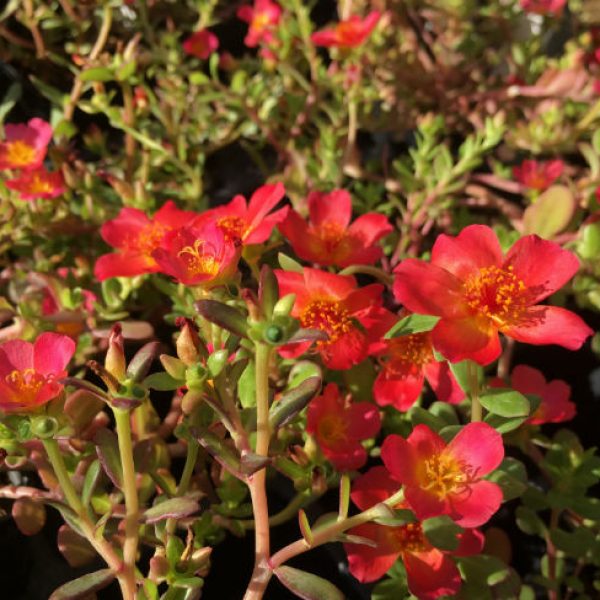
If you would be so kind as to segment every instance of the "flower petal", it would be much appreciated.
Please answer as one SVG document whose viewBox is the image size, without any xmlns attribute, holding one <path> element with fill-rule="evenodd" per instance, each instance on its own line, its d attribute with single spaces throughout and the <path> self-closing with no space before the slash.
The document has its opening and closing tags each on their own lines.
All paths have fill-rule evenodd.
<svg viewBox="0 0 600 600">
<path fill-rule="evenodd" d="M 36 340 L 34 344 L 34 367 L 36 371 L 44 375 L 51 374 L 62 374 L 74 354 L 76 345 L 74 341 L 68 336 L 50 332 L 47 332 L 40 335 Z"/>
<path fill-rule="evenodd" d="M 131 254 L 116 252 L 103 255 L 98 258 L 94 267 L 94 275 L 100 282 L 113 277 L 130 277 L 159 271 L 160 267 L 152 257 L 140 254 Z"/>
<path fill-rule="evenodd" d="M 364 246 L 370 246 L 374 244 L 379 240 L 393 231 L 393 228 L 385 216 L 377 213 L 368 213 L 359 217 L 352 223 L 348 229 L 348 234 L 356 237 L 361 240 Z"/>
<path fill-rule="evenodd" d="M 4 374 L 8 374 L 14 370 L 21 371 L 33 368 L 34 364 L 34 351 L 33 344 L 19 339 L 5 341 L 0 346 L 0 373 Z"/>
<path fill-rule="evenodd" d="M 453 374 L 448 363 L 444 361 L 438 362 L 434 360 L 424 366 L 424 375 L 439 401 L 446 402 L 453 404 L 458 404 L 465 398 L 465 394 Z"/>
<path fill-rule="evenodd" d="M 379 406 L 392 405 L 398 410 L 404 412 L 410 409 L 418 398 L 422 390 L 424 381 L 423 371 L 418 369 L 411 369 L 408 364 L 406 371 L 403 375 L 396 370 L 392 373 L 384 367 L 378 376 L 374 384 L 373 392 L 375 400 Z"/>
<path fill-rule="evenodd" d="M 521 317 L 518 322 L 502 329 L 504 334 L 519 341 L 535 345 L 556 344 L 571 350 L 578 350 L 589 336 L 594 333 L 577 314 L 560 307 L 540 305 L 529 307 Z"/>
<path fill-rule="evenodd" d="M 511 266 L 515 275 L 522 280 L 531 295 L 530 304 L 534 304 L 544 299 L 562 287 L 575 275 L 579 268 L 579 261 L 574 253 L 563 249 L 556 243 L 542 239 L 536 235 L 528 235 L 518 240 L 509 251 L 504 262 L 504 268 Z"/>
<path fill-rule="evenodd" d="M 454 320 L 446 319 L 440 320 L 432 331 L 433 347 L 451 362 L 458 362 L 466 359 L 470 359 L 482 365 L 487 365 L 499 357 L 501 353 L 501 348 L 497 330 L 489 320 L 475 316 Z"/>
<path fill-rule="evenodd" d="M 503 495 L 500 487 L 494 483 L 484 480 L 469 485 L 469 493 L 451 497 L 451 503 L 454 511 L 451 516 L 459 526 L 466 528 L 478 527 L 486 523 L 499 508 L 503 499 Z"/>
<path fill-rule="evenodd" d="M 474 422 L 466 425 L 453 439 L 445 449 L 445 453 L 450 455 L 458 461 L 468 465 L 480 477 L 497 468 L 504 458 L 504 448 L 501 435 L 492 427 L 486 423 L 480 422 Z"/>
<path fill-rule="evenodd" d="M 503 254 L 497 236 L 490 227 L 482 225 L 472 225 L 463 229 L 459 235 L 454 237 L 443 234 L 438 236 L 432 250 L 431 263 L 446 270 L 462 280 L 475 273 L 482 268 L 490 266 L 501 266 L 503 258 Z"/>
<path fill-rule="evenodd" d="M 376 543 L 376 547 L 363 544 L 351 544 L 345 543 L 344 546 L 348 559 L 350 573 L 360 581 L 364 583 L 374 581 L 382 577 L 398 559 L 400 552 L 394 544 L 393 532 L 386 530 L 394 529 L 372 523 L 367 523 L 349 530 L 349 534 L 371 539 Z"/>
<path fill-rule="evenodd" d="M 349 423 L 348 434 L 352 439 L 359 440 L 368 439 L 376 436 L 380 429 L 381 425 L 381 421 L 379 411 L 376 406 L 368 402 L 358 402 L 352 404 L 347 410 L 347 418 Z"/>
<path fill-rule="evenodd" d="M 523 394 L 535 394 L 541 397 L 545 390 L 547 384 L 544 376 L 541 371 L 532 367 L 525 365 L 516 365 L 511 374 L 511 384 L 513 388 Z"/>
<path fill-rule="evenodd" d="M 314 191 L 310 193 L 307 200 L 309 208 L 309 213 L 311 225 L 318 227 L 326 223 L 336 224 L 346 229 L 350 223 L 352 212 L 352 202 L 350 194 L 347 190 L 339 189 L 334 190 L 329 193 Z"/>
<path fill-rule="evenodd" d="M 384 466 L 377 466 L 372 468 L 352 482 L 352 486 L 351 499 L 358 508 L 363 511 L 377 504 L 386 500 L 399 490 L 401 486 L 400 482 L 394 479 L 389 472 Z"/>
<path fill-rule="evenodd" d="M 461 578 L 457 566 L 450 557 L 433 547 L 429 552 L 415 553 L 404 552 L 403 558 L 406 569 L 408 587 L 411 593 L 421 600 L 435 600 L 441 596 L 454 595 L 459 591 L 461 584 Z"/>
<path fill-rule="evenodd" d="M 402 261 L 394 271 L 395 275 L 393 290 L 396 299 L 411 311 L 419 314 L 434 315 L 451 318 L 457 318 L 468 315 L 468 310 L 461 292 L 461 282 L 449 272 L 435 265 L 416 259 L 407 259 Z"/>
</svg>

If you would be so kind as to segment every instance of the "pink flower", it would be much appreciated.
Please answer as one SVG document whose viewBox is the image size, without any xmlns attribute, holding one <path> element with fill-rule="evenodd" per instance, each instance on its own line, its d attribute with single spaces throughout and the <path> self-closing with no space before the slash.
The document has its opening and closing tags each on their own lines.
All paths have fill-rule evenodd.
<svg viewBox="0 0 600 600">
<path fill-rule="evenodd" d="M 219 41 L 216 35 L 205 28 L 194 33 L 183 42 L 182 47 L 187 54 L 191 55 L 203 60 L 207 59 L 219 46 Z"/>
<path fill-rule="evenodd" d="M 100 281 L 113 277 L 130 277 L 147 273 L 158 272 L 160 269 L 152 254 L 161 244 L 167 233 L 192 222 L 198 215 L 192 212 L 179 210 L 172 201 L 167 201 L 151 218 L 141 210 L 127 207 L 122 209 L 116 218 L 108 221 L 102 225 L 101 234 L 106 243 L 117 249 L 117 252 L 104 255 L 98 258 L 94 270 L 96 278 Z"/>
<path fill-rule="evenodd" d="M 382 348 L 376 352 L 382 368 L 375 382 L 373 392 L 375 400 L 379 406 L 392 405 L 400 411 L 407 411 L 418 399 L 426 379 L 440 401 L 456 404 L 464 399 L 464 394 L 445 360 L 440 362 L 435 359 L 430 332 L 422 332 L 381 341 Z M 386 332 L 390 329 L 397 320 L 396 314 L 386 313 Z"/>
<path fill-rule="evenodd" d="M 31 411 L 58 396 L 63 389 L 63 385 L 57 381 L 67 375 L 66 368 L 75 351 L 75 343 L 69 336 L 47 332 L 40 335 L 34 344 L 21 340 L 11 340 L 0 344 L 0 409 L 6 413 Z"/>
<path fill-rule="evenodd" d="M 278 4 L 269 0 L 255 0 L 253 7 L 246 5 L 239 8 L 237 12 L 237 17 L 249 24 L 249 30 L 243 42 L 249 47 L 255 47 L 261 43 L 268 44 L 274 41 L 274 31 L 280 20 L 282 10 Z"/>
<path fill-rule="evenodd" d="M 49 172 L 42 166 L 34 170 L 27 170 L 22 172 L 18 177 L 5 181 L 5 185 L 10 189 L 19 192 L 21 200 L 48 199 L 52 199 L 61 195 L 65 192 L 65 187 L 63 175 L 60 171 Z"/>
<path fill-rule="evenodd" d="M 555 423 L 569 421 L 576 415 L 576 405 L 570 401 L 571 389 L 566 382 L 558 379 L 547 382 L 542 372 L 532 367 L 524 365 L 518 365 L 513 369 L 510 382 L 513 389 L 525 395 L 530 394 L 539 396 L 541 400 L 540 404 L 535 412 L 526 422 L 532 425 L 540 425 L 546 423 Z M 489 382 L 491 387 L 505 387 L 503 380 L 496 378 Z"/>
<path fill-rule="evenodd" d="M 0 169 L 16 169 L 31 170 L 40 167 L 46 155 L 48 145 L 52 137 L 52 128 L 48 122 L 38 118 L 33 118 L 26 124 L 5 124 L 5 140 L 0 143 Z"/>
<path fill-rule="evenodd" d="M 556 16 L 560 15 L 568 0 L 520 0 L 520 4 L 524 11 L 535 14 L 546 15 L 552 15 Z"/>
<path fill-rule="evenodd" d="M 382 445 L 381 454 L 385 466 L 395 479 L 404 485 L 405 499 L 420 520 L 441 515 L 449 515 L 459 526 L 471 528 L 482 525 L 497 511 L 502 501 L 503 495 L 499 486 L 481 478 L 498 467 L 505 455 L 501 435 L 487 423 L 475 422 L 466 425 L 449 444 L 426 425 L 417 425 L 407 439 L 395 434 L 388 436 Z"/>
<path fill-rule="evenodd" d="M 228 204 L 204 212 L 194 220 L 194 226 L 203 226 L 208 223 L 214 223 L 228 240 L 245 245 L 263 243 L 268 240 L 274 227 L 286 217 L 289 207 L 284 207 L 272 212 L 273 208 L 281 201 L 285 194 L 285 189 L 281 183 L 264 185 L 254 192 L 248 203 L 242 195 L 235 196 Z"/>
<path fill-rule="evenodd" d="M 441 317 L 431 332 L 434 348 L 453 363 L 469 358 L 484 366 L 497 359 L 501 350 L 498 332 L 522 342 L 538 345 L 557 344 L 572 350 L 578 349 L 593 332 L 577 314 L 560 307 L 537 304 L 562 287 L 578 270 L 579 262 L 576 256 L 555 243 L 544 240 L 535 235 L 528 235 L 518 240 L 505 256 L 493 229 L 482 225 L 467 226 L 457 237 L 440 235 L 433 246 L 430 263 L 414 259 L 406 259 L 395 269 L 394 295 L 407 309 L 418 314 L 427 314 Z"/>
<path fill-rule="evenodd" d="M 295 211 L 291 210 L 284 221 L 279 225 L 279 229 L 288 239 L 298 257 L 304 260 L 326 266 L 334 265 L 340 267 L 344 267 L 355 264 L 373 264 L 382 257 L 383 253 L 377 242 L 393 230 L 385 216 L 375 213 L 368 213 L 361 216 L 351 223 L 352 211 L 352 201 L 349 192 L 339 189 L 329 193 L 311 192 L 308 197 L 309 215 L 308 223 Z"/>
<path fill-rule="evenodd" d="M 564 168 L 564 163 L 559 159 L 545 162 L 532 160 L 524 160 L 520 166 L 515 166 L 513 169 L 514 178 L 524 186 L 531 189 L 542 191 L 548 188 L 557 179 L 562 175 Z"/>
<path fill-rule="evenodd" d="M 365 544 L 344 544 L 348 559 L 350 572 L 361 582 L 375 581 L 384 575 L 399 558 L 405 565 L 409 590 L 421 600 L 433 600 L 441 596 L 457 594 L 461 586 L 461 578 L 457 567 L 451 557 L 472 555 L 481 552 L 484 539 L 480 531 L 473 529 L 467 529 L 460 534 L 459 547 L 451 553 L 434 547 L 425 536 L 420 521 L 395 527 L 390 527 L 373 523 L 368 523 L 349 530 L 349 534 L 369 539 L 376 543 L 375 547 Z M 402 485 L 383 467 L 374 467 L 353 482 L 351 499 L 363 511 L 393 495 Z M 405 508 L 401 505 L 393 508 Z"/>
<path fill-rule="evenodd" d="M 340 471 L 360 469 L 368 459 L 366 451 L 360 442 L 366 439 L 374 437 L 378 432 L 380 427 L 380 417 L 377 408 L 368 402 L 352 402 L 349 397 L 345 399 L 340 393 L 336 384 L 328 384 L 321 395 L 312 400 L 308 408 L 306 431 L 315 436 L 319 446 L 327 459 Z"/>
<path fill-rule="evenodd" d="M 174 277 L 177 281 L 186 285 L 201 286 L 205 288 L 211 288 L 225 283 L 232 278 L 236 270 L 240 254 L 239 247 L 232 241 L 226 238 L 220 229 L 213 223 L 208 223 L 202 226 L 196 226 L 184 227 L 167 233 L 161 242 L 160 246 L 152 252 L 152 257 L 160 271 Z"/>
<path fill-rule="evenodd" d="M 316 32 L 311 35 L 311 39 L 315 45 L 328 47 L 349 48 L 354 48 L 360 46 L 369 36 L 379 21 L 381 14 L 377 11 L 372 11 L 364 19 L 356 15 L 351 16 L 349 19 L 341 21 L 331 28 Z"/>
</svg>

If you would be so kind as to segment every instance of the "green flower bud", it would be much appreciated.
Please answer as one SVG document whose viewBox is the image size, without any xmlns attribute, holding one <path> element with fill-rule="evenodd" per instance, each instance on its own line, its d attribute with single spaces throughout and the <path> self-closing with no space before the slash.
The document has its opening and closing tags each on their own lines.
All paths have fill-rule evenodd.
<svg viewBox="0 0 600 600">
<path fill-rule="evenodd" d="M 57 420 L 51 417 L 43 416 L 39 416 L 31 419 L 31 431 L 38 439 L 49 439 L 54 436 L 58 429 L 58 424 Z"/>
<path fill-rule="evenodd" d="M 185 378 L 186 386 L 191 390 L 202 390 L 204 386 L 208 374 L 206 368 L 200 364 L 196 364 L 187 368 L 185 374 Z"/>
</svg>

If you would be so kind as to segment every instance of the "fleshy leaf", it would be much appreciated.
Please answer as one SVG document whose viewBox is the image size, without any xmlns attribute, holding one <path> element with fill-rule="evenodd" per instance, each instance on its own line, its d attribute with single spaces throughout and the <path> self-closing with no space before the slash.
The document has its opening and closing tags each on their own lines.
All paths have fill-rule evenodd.
<svg viewBox="0 0 600 600">
<path fill-rule="evenodd" d="M 181 518 L 189 516 L 198 511 L 200 507 L 196 500 L 186 496 L 171 498 L 157 504 L 146 510 L 144 514 L 144 518 L 147 523 L 153 523 L 170 518 Z"/>
<path fill-rule="evenodd" d="M 87 597 L 92 593 L 108 586 L 115 578 L 115 573 L 110 569 L 103 569 L 93 573 L 87 574 L 63 585 L 53 592 L 48 600 L 77 600 Z"/>
<path fill-rule="evenodd" d="M 523 215 L 523 234 L 536 234 L 545 239 L 551 239 L 567 227 L 572 218 L 576 208 L 576 202 L 571 192 L 566 186 L 554 185 L 549 188 L 539 196 L 535 202 L 526 209 Z"/>
<path fill-rule="evenodd" d="M 340 590 L 328 581 L 313 574 L 288 566 L 281 566 L 273 570 L 274 574 L 285 587 L 304 600 L 344 600 L 344 596 Z"/>
</svg>

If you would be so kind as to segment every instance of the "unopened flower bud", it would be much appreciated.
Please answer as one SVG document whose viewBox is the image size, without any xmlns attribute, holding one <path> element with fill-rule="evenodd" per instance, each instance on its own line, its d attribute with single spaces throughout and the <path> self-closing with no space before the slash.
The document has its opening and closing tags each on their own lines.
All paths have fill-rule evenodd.
<svg viewBox="0 0 600 600">
<path fill-rule="evenodd" d="M 192 414 L 202 401 L 203 398 L 201 392 L 194 390 L 189 390 L 182 399 L 181 404 L 181 408 L 184 414 L 188 415 Z"/>
<path fill-rule="evenodd" d="M 176 344 L 177 355 L 182 362 L 187 366 L 193 365 L 199 361 L 200 357 L 200 353 L 199 349 L 201 344 L 196 328 L 192 321 L 188 319 L 178 319 L 177 325 L 181 327 L 181 332 L 177 339 Z"/>
<path fill-rule="evenodd" d="M 170 567 L 168 562 L 166 558 L 162 556 L 155 556 L 150 559 L 150 578 L 155 581 L 160 581 L 164 580 L 169 572 Z"/>
<path fill-rule="evenodd" d="M 120 324 L 115 324 L 113 327 L 109 337 L 109 342 L 108 349 L 105 360 L 105 368 L 114 378 L 120 381 L 126 377 L 126 361 L 124 351 L 124 341 Z"/>
</svg>

